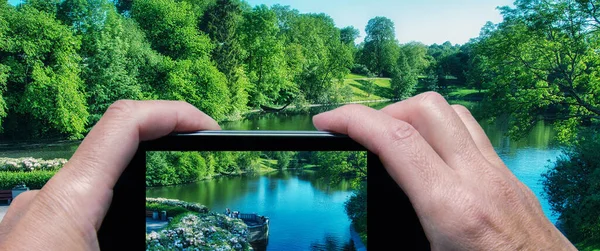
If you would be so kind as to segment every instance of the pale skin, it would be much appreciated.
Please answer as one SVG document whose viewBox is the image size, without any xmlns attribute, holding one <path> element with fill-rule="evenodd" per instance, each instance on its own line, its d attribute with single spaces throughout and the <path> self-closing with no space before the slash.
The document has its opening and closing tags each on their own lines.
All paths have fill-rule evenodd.
<svg viewBox="0 0 600 251">
<path fill-rule="evenodd" d="M 389 173 L 411 200 L 433 250 L 576 250 L 574 246 L 564 237 L 544 215 L 540 205 L 533 193 L 510 172 L 495 152 L 482 129 L 465 107 L 451 106 L 437 93 L 425 93 L 377 110 L 359 105 L 349 105 L 315 116 L 312 120 L 318 129 L 346 134 L 378 155 Z M 174 131 L 220 130 L 219 125 L 211 118 L 187 103 L 170 101 L 119 101 L 111 106 L 86 137 L 68 163 L 40 190 L 23 193 L 14 200 L 0 225 L 0 250 L 98 250 L 97 232 L 109 206 L 112 196 L 112 187 L 133 156 L 140 141 L 158 138 Z"/>
</svg>

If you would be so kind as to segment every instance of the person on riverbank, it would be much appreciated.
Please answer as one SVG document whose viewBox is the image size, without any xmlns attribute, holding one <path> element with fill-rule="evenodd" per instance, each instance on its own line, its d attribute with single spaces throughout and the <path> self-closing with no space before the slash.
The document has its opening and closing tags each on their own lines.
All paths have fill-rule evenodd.
<svg viewBox="0 0 600 251">
<path fill-rule="evenodd" d="M 360 105 L 348 105 L 318 115 L 313 118 L 314 126 L 320 130 L 346 134 L 379 156 L 386 169 L 410 199 L 433 250 L 577 250 L 546 217 L 534 194 L 512 174 L 495 152 L 483 130 L 465 107 L 449 105 L 440 94 L 429 92 L 396 103 L 379 110 Z M 98 250 L 97 231 L 109 207 L 115 183 L 135 153 L 140 141 L 154 139 L 174 132 L 185 132 L 201 130 L 220 130 L 219 125 L 211 118 L 188 103 L 172 101 L 118 101 L 109 108 L 83 141 L 71 159 L 42 189 L 23 193 L 13 202 L 0 226 L 0 250 Z"/>
</svg>

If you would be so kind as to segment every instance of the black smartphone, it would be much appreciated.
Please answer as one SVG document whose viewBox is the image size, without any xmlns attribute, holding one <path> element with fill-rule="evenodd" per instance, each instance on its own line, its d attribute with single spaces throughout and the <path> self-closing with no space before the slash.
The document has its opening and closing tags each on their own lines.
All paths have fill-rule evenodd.
<svg viewBox="0 0 600 251">
<path fill-rule="evenodd" d="M 345 135 L 314 131 L 198 131 L 200 132 L 172 134 L 155 140 L 142 142 L 131 162 L 115 185 L 112 203 L 98 233 L 100 250 L 368 250 L 429 250 L 430 246 L 412 206 L 405 194 L 388 174 L 377 156 Z"/>
</svg>

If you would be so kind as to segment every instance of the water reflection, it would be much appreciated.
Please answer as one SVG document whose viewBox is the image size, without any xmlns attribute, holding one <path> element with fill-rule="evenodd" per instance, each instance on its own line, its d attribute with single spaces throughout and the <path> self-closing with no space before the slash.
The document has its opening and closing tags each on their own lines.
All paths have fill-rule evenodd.
<svg viewBox="0 0 600 251">
<path fill-rule="evenodd" d="M 326 234 L 322 241 L 313 242 L 310 247 L 310 250 L 315 251 L 356 251 L 353 241 L 350 239 L 345 242 L 334 235 Z"/>
<path fill-rule="evenodd" d="M 212 211 L 223 212 L 227 208 L 247 213 L 256 213 L 270 217 L 270 235 L 266 250 L 310 250 L 312 246 L 320 250 L 342 250 L 346 244 L 345 240 L 350 240 L 350 221 L 345 211 L 344 204 L 352 194 L 349 185 L 343 185 L 339 188 L 322 184 L 313 171 L 290 170 L 272 172 L 260 175 L 253 174 L 229 177 L 224 177 L 185 185 L 155 188 L 149 188 L 146 193 L 148 197 L 161 197 L 201 203 L 209 207 Z M 338 249 L 321 249 L 330 247 Z"/>
</svg>

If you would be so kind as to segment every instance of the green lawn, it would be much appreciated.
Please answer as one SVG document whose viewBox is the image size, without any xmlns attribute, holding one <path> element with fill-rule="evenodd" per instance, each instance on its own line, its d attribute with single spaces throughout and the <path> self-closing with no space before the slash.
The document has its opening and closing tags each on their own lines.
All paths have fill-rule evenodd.
<svg viewBox="0 0 600 251">
<path fill-rule="evenodd" d="M 351 73 L 347 75 L 345 79 L 353 79 L 368 78 L 367 76 L 358 75 L 356 74 Z"/>
<path fill-rule="evenodd" d="M 368 81 L 363 79 L 369 77 L 355 74 L 348 74 L 344 80 L 344 84 L 349 85 L 352 89 L 354 94 L 352 101 L 379 100 L 380 99 L 389 99 L 393 98 L 391 87 L 391 79 L 387 78 L 372 78 L 371 81 L 375 84 L 371 89 L 371 94 L 368 93 Z M 486 90 L 479 92 L 479 90 L 450 85 L 444 90 L 440 90 L 438 91 L 448 99 L 455 100 L 467 100 L 474 101 L 481 100 L 485 94 Z M 424 85 L 423 81 L 420 81 L 415 88 L 415 95 L 428 91 Z"/>
<path fill-rule="evenodd" d="M 369 77 L 353 74 L 349 74 L 344 81 L 344 84 L 348 85 L 352 88 L 353 92 L 353 97 L 352 101 L 376 100 L 383 99 L 388 99 L 392 98 L 392 95 L 390 87 L 390 79 L 381 78 L 371 79 L 374 85 L 371 90 L 371 94 L 369 96 L 368 89 L 368 84 L 369 84 L 367 80 L 358 80 L 363 78 L 367 78 Z"/>
<path fill-rule="evenodd" d="M 480 92 L 478 91 L 480 90 L 472 89 L 465 89 L 459 88 L 454 90 L 447 94 L 447 98 L 456 99 L 470 100 L 475 99 L 482 99 L 484 94 L 486 91 L 484 90 Z"/>
</svg>

